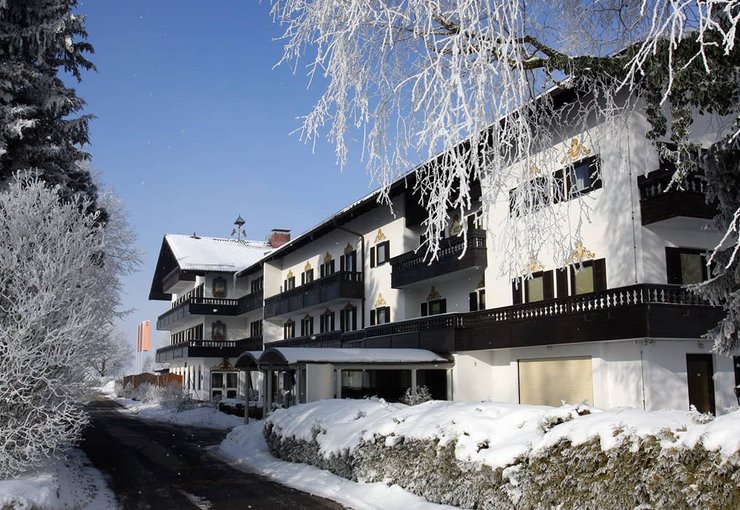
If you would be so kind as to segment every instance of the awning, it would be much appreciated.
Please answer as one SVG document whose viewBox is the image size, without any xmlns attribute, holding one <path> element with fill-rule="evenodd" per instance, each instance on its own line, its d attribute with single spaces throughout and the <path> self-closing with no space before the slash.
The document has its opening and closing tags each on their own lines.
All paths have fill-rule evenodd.
<svg viewBox="0 0 740 510">
<path fill-rule="evenodd" d="M 258 368 L 258 359 L 264 351 L 245 351 L 240 355 L 235 363 L 235 367 L 240 369 L 255 370 Z"/>
<path fill-rule="evenodd" d="M 453 365 L 452 361 L 431 351 L 422 349 L 382 348 L 305 348 L 275 347 L 264 350 L 256 361 L 259 367 L 268 366 L 275 368 L 309 364 L 321 364 L 367 366 L 391 365 L 396 366 L 410 365 L 425 366 L 429 368 L 447 368 Z"/>
</svg>

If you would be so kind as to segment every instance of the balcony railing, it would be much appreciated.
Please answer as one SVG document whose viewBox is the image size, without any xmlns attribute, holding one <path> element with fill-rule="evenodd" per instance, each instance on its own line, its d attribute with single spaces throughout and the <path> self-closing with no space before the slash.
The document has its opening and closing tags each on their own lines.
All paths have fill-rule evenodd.
<svg viewBox="0 0 740 510">
<path fill-rule="evenodd" d="M 659 337 L 694 338 L 705 332 L 721 318 L 722 308 L 711 306 L 686 289 L 671 285 L 640 284 L 570 297 L 465 313 L 451 313 L 390 323 L 342 334 L 342 346 L 389 347 L 418 347 L 444 352 L 490 348 L 626 338 Z"/>
<path fill-rule="evenodd" d="M 236 357 L 245 351 L 250 350 L 262 350 L 262 337 L 258 338 L 249 338 L 234 340 L 225 340 L 221 341 L 197 339 L 183 342 L 157 349 L 156 354 L 156 361 L 159 363 L 191 357 L 206 357 L 225 358 Z"/>
<path fill-rule="evenodd" d="M 343 334 L 339 331 L 332 331 L 311 335 L 307 335 L 290 339 L 281 340 L 269 343 L 267 347 L 341 347 Z"/>
<path fill-rule="evenodd" d="M 234 316 L 244 312 L 240 312 L 239 300 L 233 299 L 204 297 L 201 295 L 194 295 L 189 296 L 176 306 L 159 316 L 157 323 L 157 330 L 168 330 L 172 325 L 185 318 L 191 315 L 217 315 Z"/>
<path fill-rule="evenodd" d="M 695 174 L 688 175 L 679 183 L 671 184 L 675 171 L 671 168 L 663 168 L 647 175 L 638 177 L 638 185 L 640 193 L 642 224 L 646 225 L 680 216 L 709 219 L 714 217 L 717 212 L 716 205 L 706 204 L 706 181 L 703 176 Z"/>
<path fill-rule="evenodd" d="M 263 298 L 263 291 L 259 289 L 259 291 L 248 294 L 238 299 L 238 306 L 239 314 L 245 313 L 262 308 L 264 303 Z"/>
<path fill-rule="evenodd" d="M 407 252 L 391 259 L 392 269 L 392 288 L 398 288 L 465 269 L 472 268 L 485 268 L 487 264 L 486 245 L 486 236 L 484 230 L 469 230 L 467 238 L 467 248 L 461 259 L 465 244 L 463 237 L 455 237 L 447 239 L 441 241 L 436 260 L 430 263 L 425 256 L 424 250 Z"/>
<path fill-rule="evenodd" d="M 269 318 L 296 312 L 312 307 L 343 299 L 361 299 L 363 294 L 363 288 L 362 273 L 356 272 L 340 271 L 284 292 L 266 299 L 264 303 L 264 317 Z"/>
</svg>

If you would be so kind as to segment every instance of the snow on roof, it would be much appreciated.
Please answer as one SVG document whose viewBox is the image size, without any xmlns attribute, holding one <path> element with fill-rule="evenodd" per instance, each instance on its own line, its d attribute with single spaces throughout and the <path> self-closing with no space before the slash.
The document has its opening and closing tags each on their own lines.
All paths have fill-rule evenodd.
<svg viewBox="0 0 740 510">
<path fill-rule="evenodd" d="M 256 263 L 272 250 L 268 242 L 264 241 L 227 239 L 223 238 L 202 237 L 174 234 L 168 234 L 164 237 L 174 255 L 181 270 L 219 271 L 228 272 L 234 272 Z"/>
<path fill-rule="evenodd" d="M 450 363 L 448 360 L 430 351 L 421 349 L 361 348 L 288 348 L 275 347 L 266 349 L 259 359 L 260 363 L 279 359 L 287 364 L 312 363 Z"/>
</svg>

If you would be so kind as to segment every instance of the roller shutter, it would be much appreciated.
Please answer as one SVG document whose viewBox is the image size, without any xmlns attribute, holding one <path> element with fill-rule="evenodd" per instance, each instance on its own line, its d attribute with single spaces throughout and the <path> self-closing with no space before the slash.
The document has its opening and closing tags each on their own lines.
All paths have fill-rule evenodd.
<svg viewBox="0 0 740 510">
<path fill-rule="evenodd" d="M 590 357 L 572 357 L 568 358 L 526 359 L 518 360 L 519 390 L 520 404 L 545 405 L 560 406 L 563 401 L 570 404 L 575 404 L 585 401 L 593 405 L 593 386 L 592 361 Z"/>
</svg>

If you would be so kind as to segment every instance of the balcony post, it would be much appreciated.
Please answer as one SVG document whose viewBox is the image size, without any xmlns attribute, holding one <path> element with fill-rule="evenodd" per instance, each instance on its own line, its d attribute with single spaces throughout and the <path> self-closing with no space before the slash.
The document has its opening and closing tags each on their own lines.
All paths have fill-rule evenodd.
<svg viewBox="0 0 740 510">
<path fill-rule="evenodd" d="M 412 395 L 416 396 L 417 394 L 417 369 L 411 369 L 411 391 Z"/>
<path fill-rule="evenodd" d="M 335 398 L 340 399 L 342 398 L 342 371 L 338 366 L 335 370 L 336 376 L 336 388 L 335 392 L 336 394 Z"/>
</svg>

